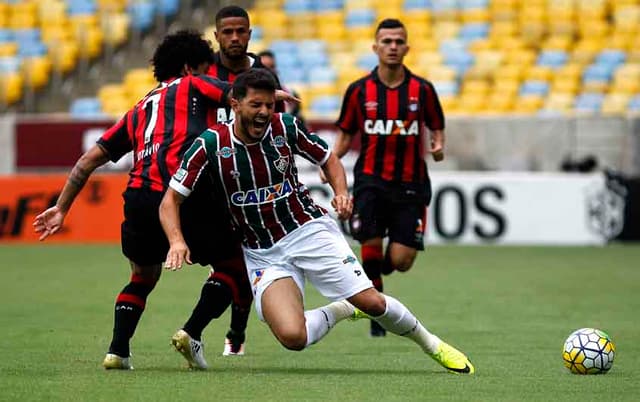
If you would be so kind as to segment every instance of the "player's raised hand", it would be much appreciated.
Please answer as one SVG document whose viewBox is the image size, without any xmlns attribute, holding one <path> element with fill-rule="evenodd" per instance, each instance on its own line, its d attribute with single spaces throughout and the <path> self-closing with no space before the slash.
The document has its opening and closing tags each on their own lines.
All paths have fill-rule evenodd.
<svg viewBox="0 0 640 402">
<path fill-rule="evenodd" d="M 283 90 L 278 89 L 277 91 L 276 89 L 276 100 L 280 101 L 284 101 L 290 103 L 295 103 L 297 104 L 301 102 L 301 99 L 298 98 L 287 92 Z"/>
<path fill-rule="evenodd" d="M 58 206 L 54 206 L 49 208 L 35 217 L 33 224 L 36 233 L 40 233 L 39 241 L 42 241 L 51 235 L 57 232 L 61 227 L 67 212 L 62 212 Z"/>
<path fill-rule="evenodd" d="M 331 202 L 332 207 L 334 208 L 340 220 L 345 220 L 350 218 L 353 208 L 353 202 L 351 197 L 347 195 L 336 195 Z"/>
<path fill-rule="evenodd" d="M 168 269 L 173 271 L 180 270 L 185 262 L 190 265 L 192 264 L 190 257 L 190 251 L 188 247 L 185 242 L 181 241 L 182 242 L 176 242 L 170 245 L 166 260 L 164 264 L 165 269 Z"/>
</svg>

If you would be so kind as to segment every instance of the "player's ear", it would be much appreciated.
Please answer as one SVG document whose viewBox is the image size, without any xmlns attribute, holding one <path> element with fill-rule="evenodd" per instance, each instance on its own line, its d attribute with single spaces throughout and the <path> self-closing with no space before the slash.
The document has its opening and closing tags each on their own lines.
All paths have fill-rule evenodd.
<svg viewBox="0 0 640 402">
<path fill-rule="evenodd" d="M 250 41 L 252 33 L 252 29 L 249 29 L 248 31 L 249 39 Z"/>
<path fill-rule="evenodd" d="M 239 104 L 240 104 L 239 100 L 234 97 L 231 97 L 230 102 L 230 104 L 234 111 L 237 111 L 239 108 Z"/>
</svg>

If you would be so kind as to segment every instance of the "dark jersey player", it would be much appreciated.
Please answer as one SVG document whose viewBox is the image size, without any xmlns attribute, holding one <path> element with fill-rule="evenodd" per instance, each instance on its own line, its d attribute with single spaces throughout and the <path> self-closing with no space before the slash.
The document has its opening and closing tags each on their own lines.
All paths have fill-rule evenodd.
<svg viewBox="0 0 640 402">
<path fill-rule="evenodd" d="M 121 240 L 123 252 L 130 262 L 132 273 L 130 281 L 118 295 L 115 305 L 113 338 L 103 364 L 106 369 L 131 369 L 129 342 L 145 307 L 147 297 L 156 285 L 161 273 L 161 266 L 169 246 L 158 221 L 158 207 L 163 194 L 184 153 L 207 125 L 206 117 L 209 110 L 227 103 L 229 84 L 201 74 L 206 71 L 213 59 L 213 53 L 208 42 L 202 39 L 199 32 L 182 31 L 166 37 L 156 50 L 153 59 L 154 73 L 160 84 L 150 92 L 117 123 L 103 134 L 96 144 L 79 159 L 72 171 L 55 206 L 37 216 L 34 225 L 42 240 L 59 230 L 76 197 L 93 171 L 110 160 L 116 161 L 132 150 L 134 162 L 127 188 L 123 195 L 125 201 Z M 220 211 L 212 211 L 210 192 L 199 189 L 193 203 L 182 208 L 181 213 L 185 221 L 184 229 L 188 234 L 190 245 L 195 248 L 191 259 L 204 265 L 214 264 L 223 274 L 230 264 L 234 268 L 240 251 L 237 240 L 229 236 L 224 225 L 230 220 L 220 216 Z M 245 282 L 231 285 L 220 283 L 215 293 L 216 299 L 224 299 L 226 305 L 217 309 L 224 311 L 230 302 L 231 297 L 241 292 L 251 296 L 246 274 L 235 276 Z"/>
<path fill-rule="evenodd" d="M 383 291 L 381 273 L 388 274 L 395 270 L 404 272 L 410 269 L 415 259 L 417 250 L 424 250 L 423 240 L 426 224 L 426 207 L 429 203 L 431 192 L 425 157 L 429 151 L 437 162 L 443 158 L 444 134 L 444 116 L 432 83 L 411 73 L 402 63 L 408 49 L 406 28 L 399 20 L 385 19 L 377 26 L 374 48 L 380 63 L 370 74 L 356 81 L 349 86 L 344 97 L 341 113 L 337 123 L 340 133 L 333 150 L 340 158 L 348 151 L 355 134 L 360 134 L 361 148 L 354 170 L 354 213 L 351 220 L 352 235 L 362 244 L 361 253 L 364 269 L 378 290 Z M 372 321 L 371 336 L 385 336 L 385 330 Z M 383 237 L 389 237 L 388 247 L 383 254 Z M 427 146 L 427 128 L 431 131 L 430 142 Z"/>
</svg>

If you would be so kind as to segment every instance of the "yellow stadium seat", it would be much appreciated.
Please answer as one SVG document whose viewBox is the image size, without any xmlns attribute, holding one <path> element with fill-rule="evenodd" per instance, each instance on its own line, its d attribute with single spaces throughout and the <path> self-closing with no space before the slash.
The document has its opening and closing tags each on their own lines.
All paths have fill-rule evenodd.
<svg viewBox="0 0 640 402">
<path fill-rule="evenodd" d="M 78 34 L 77 38 L 78 46 L 79 44 L 80 57 L 88 59 L 93 59 L 97 57 L 101 53 L 104 36 L 102 30 L 96 27 L 88 27 L 86 30 Z"/>
<path fill-rule="evenodd" d="M 33 57 L 25 58 L 22 65 L 23 73 L 25 79 L 25 83 L 30 89 L 38 90 L 44 87 L 49 82 L 52 65 L 51 59 L 47 56 L 43 56 L 39 57 Z"/>
<path fill-rule="evenodd" d="M 375 36 L 375 27 L 372 26 L 368 27 L 354 27 L 347 29 L 346 33 L 347 35 L 347 39 L 351 41 L 355 41 L 364 38 L 369 38 L 371 44 L 372 44 Z"/>
<path fill-rule="evenodd" d="M 545 50 L 556 50 L 569 51 L 574 41 L 572 37 L 563 35 L 554 36 L 556 35 L 547 38 L 543 43 L 541 48 Z"/>
<path fill-rule="evenodd" d="M 22 98 L 23 92 L 23 77 L 18 73 L 9 73 L 7 74 L 0 74 L 0 103 L 4 104 L 9 105 L 13 104 L 17 102 Z"/>
<path fill-rule="evenodd" d="M 535 52 L 526 48 L 526 45 L 523 39 L 515 37 L 510 37 L 506 37 L 495 39 L 496 48 L 506 51 L 511 52 L 519 51 L 532 53 L 533 57 L 530 58 L 535 60 Z M 523 54 L 518 54 L 518 57 L 528 57 Z"/>
<path fill-rule="evenodd" d="M 591 62 L 597 52 L 598 53 L 604 46 L 604 39 L 598 39 L 592 40 L 586 39 L 576 43 L 571 53 L 570 61 L 581 64 L 586 64 Z"/>
<path fill-rule="evenodd" d="M 131 101 L 129 97 L 113 97 L 105 100 L 106 101 L 101 101 L 102 111 L 106 114 L 114 118 L 118 119 L 125 115 L 128 110 L 132 108 L 139 99 Z"/>
<path fill-rule="evenodd" d="M 49 48 L 49 52 L 52 62 L 54 71 L 65 74 L 71 72 L 75 67 L 77 63 L 79 52 L 78 44 L 75 41 L 64 41 L 57 42 L 56 45 Z"/>
<path fill-rule="evenodd" d="M 515 79 L 499 79 L 494 81 L 492 93 L 497 95 L 510 96 L 514 96 L 518 92 L 520 85 L 520 81 Z"/>
<path fill-rule="evenodd" d="M 614 73 L 614 82 L 618 81 L 623 82 L 640 81 L 640 64 L 627 63 L 619 67 Z"/>
<path fill-rule="evenodd" d="M 634 63 L 640 63 L 640 49 L 634 48 L 635 49 L 631 49 L 627 54 L 627 62 Z"/>
<path fill-rule="evenodd" d="M 574 21 L 558 20 L 552 20 L 548 25 L 548 30 L 549 34 L 553 35 L 574 36 L 578 29 L 576 24 Z"/>
<path fill-rule="evenodd" d="M 129 87 L 133 87 L 139 84 L 144 86 L 148 88 L 154 85 L 156 81 L 153 75 L 153 71 L 151 69 L 143 68 L 136 68 L 130 70 L 126 72 L 123 82 L 124 86 L 127 91 Z"/>
<path fill-rule="evenodd" d="M 516 113 L 531 114 L 535 113 L 542 108 L 544 101 L 542 97 L 538 95 L 524 95 L 516 98 L 513 107 L 513 111 Z"/>
<path fill-rule="evenodd" d="M 125 8 L 127 4 L 127 0 L 98 0 L 96 1 L 99 12 L 103 14 L 117 13 L 121 13 L 125 11 Z"/>
<path fill-rule="evenodd" d="M 621 93 L 612 93 L 605 96 L 601 109 L 603 114 L 608 115 L 620 115 L 626 112 L 627 105 L 630 99 L 630 95 Z"/>
<path fill-rule="evenodd" d="M 433 26 L 433 37 L 436 41 L 440 41 L 451 38 L 455 37 L 458 33 L 460 29 L 460 25 L 458 22 L 450 21 L 437 21 Z"/>
<path fill-rule="evenodd" d="M 402 20 L 407 26 L 411 26 L 421 24 L 425 25 L 429 25 L 432 17 L 430 12 L 427 8 L 423 10 L 414 10 L 410 13 L 406 13 Z"/>
<path fill-rule="evenodd" d="M 27 29 L 36 28 L 38 20 L 37 19 L 37 15 L 34 13 L 21 12 L 17 13 L 14 12 L 9 18 L 9 27 L 13 29 Z"/>
<path fill-rule="evenodd" d="M 521 34 L 521 38 L 529 45 L 534 45 L 538 44 L 547 32 L 547 25 L 543 22 L 533 20 L 535 21 L 528 21 L 523 23 L 520 30 Z"/>
<path fill-rule="evenodd" d="M 503 114 L 511 111 L 513 107 L 515 100 L 515 95 L 511 93 L 498 93 L 494 92 L 487 98 L 485 110 L 488 114 Z"/>
<path fill-rule="evenodd" d="M 517 6 L 519 5 L 519 1 L 513 0 L 494 0 L 490 2 L 489 8 L 492 20 L 497 22 L 514 20 L 517 16 Z"/>
<path fill-rule="evenodd" d="M 456 109 L 457 102 L 457 98 L 453 96 L 449 95 L 442 95 L 444 96 L 439 96 L 439 100 L 442 108 L 445 114 L 451 113 L 455 111 Z"/>
<path fill-rule="evenodd" d="M 580 20 L 578 23 L 578 29 L 579 33 L 582 38 L 596 38 L 606 36 L 610 32 L 611 28 L 609 24 L 605 21 L 601 19 L 587 19 L 585 20 Z"/>
<path fill-rule="evenodd" d="M 58 43 L 62 41 L 66 41 L 75 40 L 74 35 L 68 24 L 63 23 L 61 24 L 49 24 L 41 29 L 41 37 L 43 42 L 50 46 L 54 46 Z"/>
<path fill-rule="evenodd" d="M 432 51 L 430 52 L 421 52 L 417 55 L 416 59 L 416 63 L 421 66 L 426 67 L 437 65 L 441 65 L 443 61 L 443 55 L 439 52 Z"/>
<path fill-rule="evenodd" d="M 455 80 L 456 76 L 456 72 L 452 68 L 445 66 L 430 66 L 426 68 L 426 78 L 431 81 L 450 81 Z"/>
<path fill-rule="evenodd" d="M 484 8 L 473 8 L 471 9 L 463 10 L 461 14 L 461 19 L 463 23 L 484 23 L 490 21 L 490 13 L 488 9 Z"/>
<path fill-rule="evenodd" d="M 104 34 L 104 42 L 112 46 L 119 46 L 127 42 L 130 23 L 130 18 L 127 14 L 121 13 L 113 13 L 103 17 L 101 21 L 102 30 Z M 214 37 L 212 32 L 210 36 L 205 34 L 205 38 L 209 38 L 210 40 Z"/>
<path fill-rule="evenodd" d="M 496 83 L 502 81 L 520 81 L 524 75 L 525 66 L 518 64 L 506 64 L 497 68 L 494 72 L 494 80 Z"/>
<path fill-rule="evenodd" d="M 104 104 L 111 98 L 118 98 L 116 97 L 122 98 L 126 97 L 126 91 L 124 85 L 120 84 L 107 84 L 100 87 L 97 94 L 98 99 Z"/>
<path fill-rule="evenodd" d="M 578 80 L 580 77 L 584 69 L 584 65 L 576 63 L 569 63 L 554 70 L 553 80 L 563 79 Z"/>
<path fill-rule="evenodd" d="M 438 42 L 431 37 L 421 37 L 411 36 L 409 39 L 409 43 L 411 48 L 411 52 L 415 52 L 434 51 L 438 50 Z"/>
<path fill-rule="evenodd" d="M 471 79 L 473 80 L 465 80 L 462 84 L 462 96 L 470 94 L 485 96 L 489 93 L 490 89 L 489 81 L 485 80 Z"/>
<path fill-rule="evenodd" d="M 553 92 L 548 95 L 544 103 L 543 109 L 549 111 L 553 111 L 567 113 L 570 111 L 573 105 L 575 97 L 573 93 Z"/>
<path fill-rule="evenodd" d="M 536 52 L 528 49 L 511 49 L 505 53 L 505 62 L 511 64 L 516 64 L 525 66 L 529 66 L 533 64 L 536 60 L 537 56 Z"/>
<path fill-rule="evenodd" d="M 596 93 L 600 93 L 602 94 L 607 92 L 609 88 L 609 83 L 605 81 L 585 81 L 582 85 L 580 92 Z"/>
<path fill-rule="evenodd" d="M 467 48 L 470 52 L 474 53 L 493 50 L 494 48 L 494 43 L 492 40 L 488 39 L 478 39 L 473 41 L 469 44 Z"/>
<path fill-rule="evenodd" d="M 615 33 L 606 39 L 607 47 L 611 49 L 630 50 L 638 46 L 638 39 L 637 35 L 633 33 L 629 34 L 625 33 Z"/>
<path fill-rule="evenodd" d="M 465 94 L 457 97 L 457 103 L 456 107 L 458 111 L 463 114 L 477 114 L 483 110 L 485 105 L 486 99 L 484 95 L 472 94 Z"/>
<path fill-rule="evenodd" d="M 491 37 L 495 36 L 496 37 L 513 36 L 517 34 L 519 29 L 518 25 L 512 21 L 498 21 L 491 24 L 489 35 Z"/>
<path fill-rule="evenodd" d="M 375 4 L 373 0 L 348 0 L 350 1 L 345 1 L 345 5 L 344 6 L 345 10 L 366 9 L 370 9 L 375 8 Z"/>
<path fill-rule="evenodd" d="M 554 79 L 551 87 L 552 91 L 564 93 L 570 93 L 574 94 L 577 93 L 580 87 L 580 83 L 579 79 Z"/>
<path fill-rule="evenodd" d="M 634 80 L 615 81 L 611 84 L 610 91 L 612 92 L 619 93 L 632 94 L 636 94 L 636 93 L 640 94 L 640 80 L 636 79 Z"/>
</svg>

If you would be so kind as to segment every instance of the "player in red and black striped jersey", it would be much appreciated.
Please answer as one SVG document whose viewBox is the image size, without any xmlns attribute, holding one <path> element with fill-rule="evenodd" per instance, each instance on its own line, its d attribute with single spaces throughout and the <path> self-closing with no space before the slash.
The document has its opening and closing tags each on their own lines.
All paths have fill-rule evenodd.
<svg viewBox="0 0 640 402">
<path fill-rule="evenodd" d="M 365 271 L 379 291 L 383 289 L 381 273 L 388 274 L 395 270 L 404 272 L 410 269 L 415 259 L 417 250 L 424 250 L 423 239 L 426 223 L 426 207 L 430 202 L 431 191 L 425 157 L 429 151 L 437 162 L 443 158 L 444 132 L 444 117 L 435 89 L 430 82 L 410 72 L 402 63 L 409 49 L 406 29 L 400 21 L 386 18 L 377 26 L 374 48 L 380 63 L 371 73 L 351 84 L 346 91 L 337 125 L 340 132 L 333 151 L 341 158 L 348 151 L 355 135 L 360 133 L 361 149 L 354 168 L 354 213 L 351 220 L 352 235 L 362 244 L 361 254 Z M 372 321 L 371 336 L 385 336 L 384 330 Z M 389 236 L 388 249 L 383 254 L 383 238 Z M 432 133 L 428 142 L 427 128 Z"/>
<path fill-rule="evenodd" d="M 123 195 L 125 220 L 122 225 L 122 251 L 131 262 L 132 278 L 116 298 L 113 338 L 103 365 L 109 369 L 131 369 L 129 343 L 145 307 L 147 297 L 159 279 L 168 248 L 168 244 L 158 219 L 158 207 L 169 182 L 186 150 L 207 125 L 206 117 L 209 109 L 225 105 L 230 87 L 228 83 L 203 75 L 213 60 L 213 53 L 208 42 L 198 32 L 182 31 L 165 37 L 153 56 L 154 73 L 160 84 L 151 91 L 117 123 L 103 134 L 95 146 L 82 156 L 76 164 L 55 206 L 37 216 L 34 224 L 36 231 L 42 233 L 41 240 L 59 230 L 74 200 L 93 171 L 110 160 L 117 161 L 129 151 L 133 151 L 133 163 L 127 188 Z M 221 274 L 216 283 L 218 290 L 210 295 L 209 320 L 220 315 L 234 299 L 251 299 L 251 294 L 238 240 L 233 234 L 228 215 L 224 215 L 224 208 L 214 209 L 208 191 L 201 190 L 192 203 L 181 210 L 190 244 L 195 249 L 191 259 L 204 265 L 214 264 Z"/>
</svg>

